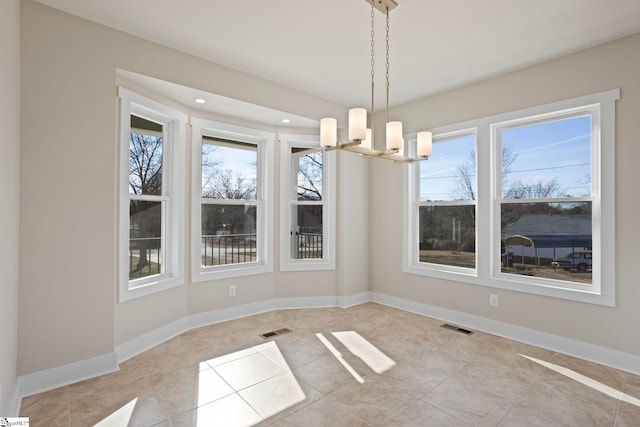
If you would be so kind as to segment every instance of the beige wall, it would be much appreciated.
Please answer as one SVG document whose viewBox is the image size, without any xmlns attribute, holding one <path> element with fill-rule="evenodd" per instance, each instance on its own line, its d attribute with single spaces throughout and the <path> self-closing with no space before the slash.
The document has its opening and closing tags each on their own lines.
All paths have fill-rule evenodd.
<svg viewBox="0 0 640 427">
<path fill-rule="evenodd" d="M 394 116 L 402 117 L 407 132 L 449 124 L 580 96 L 615 88 L 621 88 L 621 99 L 617 102 L 616 181 L 616 282 L 617 306 L 612 308 L 423 277 L 402 273 L 402 235 L 386 224 L 402 224 L 402 169 L 379 162 L 372 165 L 373 192 L 371 198 L 371 274 L 373 291 L 417 301 L 423 303 L 476 315 L 633 354 L 640 355 L 640 342 L 636 327 L 640 322 L 638 274 L 636 257 L 638 253 L 637 244 L 640 238 L 640 223 L 636 221 L 640 206 L 637 187 L 640 176 L 637 164 L 640 154 L 640 77 L 640 33 L 632 36 L 556 60 L 415 102 L 394 110 Z M 500 294 L 500 307 L 494 310 L 488 306 L 489 292 Z"/>
<path fill-rule="evenodd" d="M 20 300 L 19 373 L 26 374 L 110 353 L 115 346 L 190 315 L 275 298 L 335 296 L 338 288 L 337 272 L 301 273 L 276 273 L 236 279 L 198 283 L 120 304 L 116 303 L 116 91 L 116 69 L 123 69 L 306 117 L 317 118 L 326 115 L 346 115 L 346 110 L 342 107 L 270 82 L 192 57 L 60 12 L 29 0 L 22 2 L 22 102 L 23 143 L 22 174 L 21 296 Z M 238 296 L 230 299 L 227 288 L 231 282 L 237 285 Z M 187 237 L 191 226 L 187 221 L 185 232 Z M 187 269 L 191 259 L 187 251 Z"/>
<path fill-rule="evenodd" d="M 337 226 L 338 245 L 337 252 L 338 281 L 339 285 L 338 295 L 344 297 L 369 291 L 369 171 L 370 163 L 378 161 L 375 159 L 371 159 L 345 152 L 339 152 L 337 173 L 339 185 L 337 192 L 337 203 L 338 207 Z"/>
<path fill-rule="evenodd" d="M 3 133 L 0 150 L 0 198 L 2 205 L 0 212 L 0 293 L 1 297 L 0 320 L 0 415 L 8 415 L 16 386 L 17 367 L 18 305 L 18 286 L 19 214 L 20 114 L 20 0 L 7 0 L 0 3 L 0 84 L 0 127 Z"/>
</svg>

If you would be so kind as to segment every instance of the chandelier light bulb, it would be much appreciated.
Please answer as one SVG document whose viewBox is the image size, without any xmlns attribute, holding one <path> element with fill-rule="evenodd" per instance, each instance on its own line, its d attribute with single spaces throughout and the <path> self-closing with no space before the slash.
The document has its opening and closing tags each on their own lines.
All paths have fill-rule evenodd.
<svg viewBox="0 0 640 427">
<path fill-rule="evenodd" d="M 334 118 L 322 118 L 320 124 L 320 143 L 322 147 L 335 147 L 337 144 L 337 120 Z"/>
<path fill-rule="evenodd" d="M 421 158 L 425 158 L 431 156 L 432 152 L 432 133 L 428 131 L 421 131 L 423 132 L 418 132 L 417 137 L 417 156 Z"/>
<path fill-rule="evenodd" d="M 387 150 L 400 150 L 402 147 L 403 135 L 402 126 L 402 122 L 398 121 L 393 121 L 391 122 L 387 122 L 386 127 L 386 146 Z"/>
<path fill-rule="evenodd" d="M 366 139 L 366 131 L 367 113 L 366 109 L 362 108 L 353 108 L 349 110 L 349 128 L 348 137 L 350 141 L 355 141 L 359 140 L 361 141 Z"/>
</svg>

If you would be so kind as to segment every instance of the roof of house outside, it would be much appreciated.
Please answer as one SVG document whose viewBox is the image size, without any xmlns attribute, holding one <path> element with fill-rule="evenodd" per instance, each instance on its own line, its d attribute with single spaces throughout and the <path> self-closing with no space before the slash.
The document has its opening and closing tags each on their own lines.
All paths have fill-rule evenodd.
<svg viewBox="0 0 640 427">
<path fill-rule="evenodd" d="M 592 231 L 591 216 L 582 214 L 576 215 L 542 214 L 525 214 L 515 222 L 504 227 L 503 232 L 506 238 L 516 235 L 524 236 L 532 240 L 535 247 L 592 247 Z"/>
</svg>

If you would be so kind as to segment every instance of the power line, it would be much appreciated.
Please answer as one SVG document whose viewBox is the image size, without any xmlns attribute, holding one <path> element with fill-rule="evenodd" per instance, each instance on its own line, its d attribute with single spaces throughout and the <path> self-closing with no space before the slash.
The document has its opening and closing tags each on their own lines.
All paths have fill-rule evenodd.
<svg viewBox="0 0 640 427">
<path fill-rule="evenodd" d="M 543 168 L 526 169 L 522 170 L 510 171 L 504 173 L 506 174 L 511 174 L 521 172 L 541 171 L 544 170 L 561 169 L 577 167 L 589 165 L 591 165 L 591 163 L 582 163 L 580 164 L 569 165 L 563 166 L 555 166 Z"/>
<path fill-rule="evenodd" d="M 577 164 L 561 166 L 556 166 L 541 168 L 525 169 L 505 172 L 505 174 L 511 174 L 525 172 L 540 171 L 547 170 L 562 169 L 579 167 L 584 166 L 591 165 L 591 163 L 580 163 L 582 164 Z M 463 177 L 475 177 L 477 174 L 458 174 L 454 175 L 437 176 L 429 177 L 420 177 L 419 180 L 428 180 L 447 179 Z"/>
</svg>

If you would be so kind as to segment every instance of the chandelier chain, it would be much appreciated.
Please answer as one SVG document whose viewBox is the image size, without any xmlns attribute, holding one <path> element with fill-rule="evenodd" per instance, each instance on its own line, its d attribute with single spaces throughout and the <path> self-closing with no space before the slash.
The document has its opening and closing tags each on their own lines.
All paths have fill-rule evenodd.
<svg viewBox="0 0 640 427">
<path fill-rule="evenodd" d="M 371 78 L 373 83 L 374 79 L 375 51 L 375 44 L 374 39 L 375 33 L 374 29 L 375 25 L 374 20 L 374 0 L 371 0 L 371 24 L 370 22 L 371 32 L 370 31 L 371 41 L 370 40 L 371 49 L 370 54 L 371 58 L 370 62 L 371 68 Z"/>
<path fill-rule="evenodd" d="M 374 128 L 374 104 L 375 82 L 375 33 L 374 29 L 375 25 L 374 16 L 374 0 L 371 0 L 371 24 L 370 22 L 371 30 L 370 34 L 371 36 L 371 59 L 370 63 L 371 67 L 371 105 L 370 128 L 373 135 Z"/>
<path fill-rule="evenodd" d="M 389 34 L 389 9 L 387 6 L 386 13 L 386 122 L 390 121 L 388 115 L 389 107 L 389 75 L 390 77 L 389 68 L 389 39 L 390 41 Z"/>
</svg>

